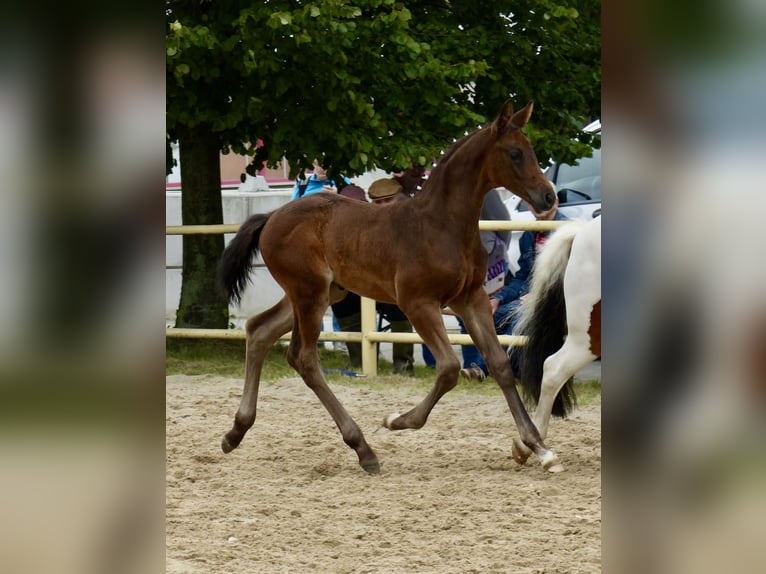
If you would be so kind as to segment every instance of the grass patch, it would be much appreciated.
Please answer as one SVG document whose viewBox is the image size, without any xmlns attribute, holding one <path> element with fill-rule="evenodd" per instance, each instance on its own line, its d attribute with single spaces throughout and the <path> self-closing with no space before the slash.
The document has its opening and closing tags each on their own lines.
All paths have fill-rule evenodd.
<svg viewBox="0 0 766 574">
<path fill-rule="evenodd" d="M 240 377 L 244 376 L 245 340 L 237 340 L 181 339 L 166 338 L 166 375 L 182 374 L 189 375 L 212 374 L 230 377 Z"/>
<path fill-rule="evenodd" d="M 229 377 L 243 378 L 245 367 L 245 340 L 185 339 L 166 338 L 166 375 L 178 374 L 191 375 L 210 374 Z M 378 362 L 378 377 L 352 377 L 332 371 L 349 370 L 348 357 L 344 351 L 327 349 L 320 346 L 319 355 L 322 368 L 331 371 L 324 375 L 329 382 L 376 389 L 389 388 L 392 384 L 427 389 L 433 384 L 434 373 L 433 369 L 415 365 L 415 377 L 406 377 L 394 374 L 393 363 L 382 358 Z M 297 373 L 288 364 L 286 359 L 287 343 L 278 343 L 272 347 L 263 366 L 261 378 L 265 384 L 287 377 L 298 377 Z"/>
<path fill-rule="evenodd" d="M 234 378 L 244 378 L 245 362 L 245 340 L 185 339 L 166 338 L 166 374 L 202 375 L 209 374 Z M 322 368 L 330 371 L 325 376 L 329 383 L 378 390 L 387 390 L 393 388 L 406 388 L 421 392 L 425 395 L 434 384 L 435 370 L 422 365 L 416 365 L 414 378 L 394 374 L 392 362 L 380 358 L 378 364 L 378 375 L 374 377 L 350 377 L 333 371 L 348 369 L 348 355 L 343 351 L 320 348 L 319 353 Z M 297 373 L 288 364 L 286 358 L 287 344 L 279 343 L 271 349 L 263 366 L 261 379 L 264 384 L 288 377 L 298 377 Z M 489 378 L 483 382 L 461 379 L 452 393 L 476 394 L 488 396 L 501 396 L 502 392 L 493 379 Z M 576 386 L 578 405 L 601 404 L 601 382 L 595 381 L 577 381 Z"/>
<path fill-rule="evenodd" d="M 601 384 L 599 380 L 589 380 L 587 381 L 577 381 L 575 384 L 575 388 L 577 404 L 582 406 L 589 405 L 601 405 Z"/>
</svg>

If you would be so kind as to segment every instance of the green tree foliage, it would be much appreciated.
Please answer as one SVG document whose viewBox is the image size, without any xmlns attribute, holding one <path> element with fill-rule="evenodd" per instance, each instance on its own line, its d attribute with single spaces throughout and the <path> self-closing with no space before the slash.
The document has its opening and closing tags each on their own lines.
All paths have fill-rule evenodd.
<svg viewBox="0 0 766 574">
<path fill-rule="evenodd" d="M 473 80 L 473 98 L 462 103 L 487 120 L 493 119 L 503 102 L 510 97 L 520 106 L 529 101 L 535 101 L 535 110 L 530 124 L 526 130 L 543 165 L 552 157 L 559 161 L 570 162 L 590 153 L 590 144 L 601 144 L 580 131 L 586 124 L 600 116 L 601 63 L 600 54 L 600 0 L 460 0 L 442 3 L 425 1 L 410 4 L 415 20 L 423 23 L 416 32 L 437 49 L 444 59 L 469 60 L 485 63 L 486 69 Z"/>
<path fill-rule="evenodd" d="M 587 137 L 578 134 L 583 125 L 600 114 L 600 3 L 596 0 L 314 0 L 166 0 L 167 120 L 168 142 L 178 140 L 180 148 L 191 146 L 253 154 L 256 140 L 265 142 L 257 156 L 273 166 L 285 156 L 294 176 L 318 157 L 333 176 L 355 175 L 376 167 L 394 171 L 414 164 L 427 165 L 455 140 L 493 117 L 510 96 L 519 107 L 534 99 L 536 108 L 527 130 L 542 162 L 550 156 L 566 161 L 587 154 Z M 181 161 L 183 196 L 221 196 L 211 177 L 191 174 L 191 170 L 215 170 L 213 159 L 190 166 Z M 184 224 L 217 222 L 221 213 L 194 214 L 184 209 Z M 213 274 L 214 264 L 198 251 L 199 272 Z M 193 275 L 184 262 L 184 284 Z"/>
</svg>

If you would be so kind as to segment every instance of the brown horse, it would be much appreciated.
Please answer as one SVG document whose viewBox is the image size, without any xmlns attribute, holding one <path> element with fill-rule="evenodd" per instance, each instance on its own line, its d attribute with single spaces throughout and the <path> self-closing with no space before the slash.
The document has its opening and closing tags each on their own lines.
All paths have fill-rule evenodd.
<svg viewBox="0 0 766 574">
<path fill-rule="evenodd" d="M 346 444 L 356 452 L 360 466 L 369 473 L 379 473 L 379 462 L 360 429 L 326 384 L 318 357 L 317 342 L 327 306 L 343 297 L 345 288 L 378 301 L 396 304 L 403 310 L 436 358 L 436 383 L 424 400 L 404 415 L 392 414 L 383 423 L 390 430 L 421 428 L 438 400 L 457 384 L 460 364 L 449 342 L 440 309 L 447 305 L 462 317 L 468 331 L 505 396 L 524 444 L 537 454 L 546 469 L 555 470 L 560 466 L 555 454 L 547 449 L 518 396 L 509 362 L 495 335 L 489 300 L 483 288 L 488 256 L 481 242 L 477 224 L 484 195 L 495 186 L 511 189 L 541 212 L 551 208 L 556 195 L 541 170 L 528 139 L 521 132 L 532 112 L 532 103 L 515 113 L 507 101 L 495 121 L 456 142 L 435 167 L 424 187 L 412 200 L 381 205 L 359 202 L 334 194 L 317 194 L 296 200 L 269 214 L 254 215 L 244 223 L 223 254 L 219 276 L 232 301 L 239 301 L 248 280 L 253 255 L 259 248 L 266 266 L 287 294 L 275 306 L 247 320 L 246 382 L 233 427 L 221 441 L 224 453 L 235 449 L 255 420 L 260 373 L 267 352 L 280 336 L 293 329 L 286 358 L 334 419 Z"/>
</svg>

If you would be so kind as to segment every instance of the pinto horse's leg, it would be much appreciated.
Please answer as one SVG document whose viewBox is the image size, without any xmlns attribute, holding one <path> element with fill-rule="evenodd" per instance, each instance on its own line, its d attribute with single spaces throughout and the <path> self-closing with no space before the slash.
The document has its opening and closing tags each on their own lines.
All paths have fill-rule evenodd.
<svg viewBox="0 0 766 574">
<path fill-rule="evenodd" d="M 279 338 L 290 330 L 293 324 L 293 314 L 292 307 L 287 297 L 283 297 L 277 304 L 265 311 L 249 319 L 246 325 L 246 371 L 244 388 L 239 407 L 235 417 L 233 427 L 224 437 L 221 445 L 223 452 L 228 453 L 238 446 L 246 433 L 252 426 L 255 420 L 261 370 L 266 356 L 273 345 Z"/>
<path fill-rule="evenodd" d="M 300 375 L 306 384 L 316 395 L 322 404 L 331 415 L 339 430 L 345 443 L 357 453 L 360 466 L 369 474 L 377 474 L 380 470 L 378 459 L 366 441 L 361 430 L 328 386 L 321 369 L 317 347 L 317 343 L 321 329 L 323 315 L 331 299 L 317 300 L 317 290 L 308 290 L 293 294 L 292 300 L 301 302 L 294 308 L 296 318 L 295 325 L 288 353 L 288 360 Z"/>
<path fill-rule="evenodd" d="M 585 366 L 595 361 L 598 357 L 590 352 L 587 341 L 583 344 L 575 338 L 567 337 L 563 347 L 546 359 L 543 365 L 543 381 L 540 390 L 540 397 L 533 419 L 541 438 L 545 439 L 548 435 L 548 424 L 551 418 L 551 410 L 553 406 L 553 402 L 561 389 L 570 377 Z"/>
<path fill-rule="evenodd" d="M 569 378 L 585 366 L 598 358 L 589 351 L 588 339 L 583 342 L 575 336 L 568 336 L 561 349 L 549 357 L 544 362 L 540 396 L 533 419 L 542 439 L 546 439 L 552 409 L 554 401 L 559 392 Z M 513 450 L 514 459 L 520 464 L 524 464 L 532 451 L 518 439 L 514 439 Z"/>
<path fill-rule="evenodd" d="M 491 375 L 498 383 L 508 403 L 522 442 L 538 456 L 544 468 L 552 472 L 559 472 L 563 469 L 555 453 L 546 447 L 537 428 L 530 418 L 518 394 L 512 369 L 506 355 L 498 341 L 491 315 L 488 297 L 482 288 L 472 293 L 465 304 L 452 304 L 453 309 L 461 316 L 468 332 L 484 358 Z"/>
<path fill-rule="evenodd" d="M 436 381 L 428 395 L 415 407 L 403 415 L 396 413 L 389 415 L 384 421 L 384 426 L 390 430 L 417 429 L 422 427 L 426 422 L 431 411 L 441 397 L 457 385 L 460 364 L 449 342 L 438 305 L 434 304 L 420 304 L 416 302 L 409 302 L 406 308 L 401 307 L 436 359 Z"/>
</svg>

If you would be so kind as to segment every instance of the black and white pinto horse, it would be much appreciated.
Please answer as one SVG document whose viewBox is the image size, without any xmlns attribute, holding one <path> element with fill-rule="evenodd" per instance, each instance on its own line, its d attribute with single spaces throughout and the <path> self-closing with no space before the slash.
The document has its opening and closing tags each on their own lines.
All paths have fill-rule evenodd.
<svg viewBox="0 0 766 574">
<path fill-rule="evenodd" d="M 574 374 L 601 355 L 601 216 L 591 221 L 573 221 L 557 229 L 548 239 L 535 261 L 529 293 L 520 308 L 520 314 L 513 334 L 528 336 L 527 345 L 511 347 L 509 353 L 512 363 L 517 366 L 523 394 L 530 405 L 537 405 L 533 419 L 542 439 L 546 438 L 551 414 L 562 417 L 568 414 L 575 403 L 574 389 L 571 381 Z M 513 444 L 513 457 L 520 464 L 524 464 L 532 451 L 516 438 Z M 563 471 L 563 465 L 559 464 L 548 468 L 552 472 Z"/>
</svg>

